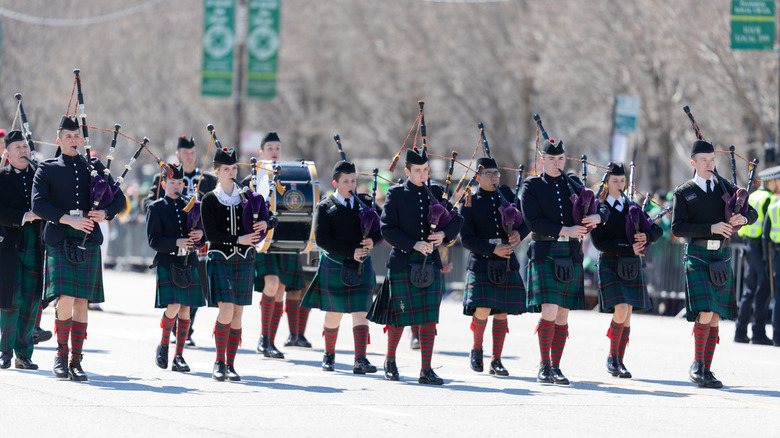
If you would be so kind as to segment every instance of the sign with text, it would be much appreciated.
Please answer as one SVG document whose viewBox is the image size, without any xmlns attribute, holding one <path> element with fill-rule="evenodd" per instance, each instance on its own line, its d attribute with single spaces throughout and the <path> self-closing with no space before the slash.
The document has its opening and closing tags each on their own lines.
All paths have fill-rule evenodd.
<svg viewBox="0 0 780 438">
<path fill-rule="evenodd" d="M 202 39 L 203 51 L 201 95 L 206 96 L 228 97 L 232 95 L 233 88 L 235 33 L 235 0 L 204 0 L 204 30 Z"/>
<path fill-rule="evenodd" d="M 731 13 L 731 50 L 773 50 L 775 37 L 775 0 L 732 0 Z"/>
<path fill-rule="evenodd" d="M 636 132 L 638 118 L 640 111 L 640 100 L 638 97 L 625 95 L 617 95 L 616 97 L 614 115 L 614 131 L 624 133 L 632 133 Z"/>
</svg>

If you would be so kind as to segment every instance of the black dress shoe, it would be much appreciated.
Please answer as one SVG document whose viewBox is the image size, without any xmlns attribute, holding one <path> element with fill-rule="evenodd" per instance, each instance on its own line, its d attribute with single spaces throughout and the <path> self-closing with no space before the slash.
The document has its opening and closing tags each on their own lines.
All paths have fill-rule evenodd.
<svg viewBox="0 0 780 438">
<path fill-rule="evenodd" d="M 266 353 L 268 346 L 268 340 L 267 336 L 263 335 L 262 334 L 258 342 L 256 350 L 258 353 L 262 354 L 267 357 Z"/>
<path fill-rule="evenodd" d="M 478 372 L 483 372 L 484 368 L 483 361 L 483 349 L 472 349 L 470 353 L 470 366 L 473 371 Z"/>
<path fill-rule="evenodd" d="M 169 348 L 168 344 L 158 344 L 156 351 L 156 359 L 155 361 L 157 366 L 162 369 L 166 369 L 168 366 L 168 360 Z"/>
<path fill-rule="evenodd" d="M 399 381 L 400 379 L 398 370 L 397 365 L 395 359 L 385 359 L 384 365 L 385 379 L 391 381 Z"/>
<path fill-rule="evenodd" d="M 762 345 L 773 345 L 773 344 L 772 340 L 765 335 L 763 336 L 758 336 L 754 335 L 751 340 L 752 345 L 753 344 Z"/>
<path fill-rule="evenodd" d="M 542 383 L 547 383 L 551 384 L 554 383 L 551 372 L 551 365 L 546 363 L 541 363 L 539 367 L 537 378 L 537 382 Z"/>
<path fill-rule="evenodd" d="M 289 347 L 294 346 L 296 345 L 297 337 L 297 335 L 291 333 L 284 344 L 285 347 Z"/>
<path fill-rule="evenodd" d="M 365 356 L 361 356 L 356 358 L 354 362 L 353 373 L 357 374 L 377 373 L 377 368 L 369 362 Z"/>
<path fill-rule="evenodd" d="M 734 341 L 734 342 L 739 343 L 748 343 L 750 342 L 750 338 L 745 334 L 735 334 Z"/>
<path fill-rule="evenodd" d="M 431 367 L 426 369 L 422 369 L 418 381 L 420 384 L 437 385 L 444 385 L 444 380 L 439 377 L 433 370 Z"/>
<path fill-rule="evenodd" d="M 171 371 L 185 372 L 189 372 L 190 368 L 184 359 L 182 355 L 175 355 L 171 367 Z"/>
<path fill-rule="evenodd" d="M 270 342 L 269 342 L 267 348 L 264 353 L 265 357 L 281 359 L 284 359 L 284 354 L 276 348 L 274 344 Z"/>
<path fill-rule="evenodd" d="M 421 347 L 420 341 L 419 337 L 415 336 L 412 336 L 410 343 L 410 348 L 414 350 L 419 350 Z"/>
<path fill-rule="evenodd" d="M 618 365 L 619 378 L 632 378 L 632 374 L 629 372 L 621 360 L 620 362 L 619 360 Z"/>
<path fill-rule="evenodd" d="M 703 374 L 703 383 L 699 385 L 700 387 L 711 388 L 722 388 L 723 386 L 722 382 L 716 378 L 713 373 L 709 370 L 705 370 Z"/>
<path fill-rule="evenodd" d="M 310 348 L 312 347 L 311 343 L 307 340 L 303 334 L 299 334 L 296 338 L 295 346 L 300 347 L 306 348 Z"/>
<path fill-rule="evenodd" d="M 212 378 L 217 381 L 225 381 L 226 377 L 226 366 L 224 361 L 215 361 L 212 374 Z"/>
<path fill-rule="evenodd" d="M 554 383 L 556 384 L 565 385 L 569 385 L 570 383 L 568 379 L 564 376 L 559 367 L 551 367 L 551 375 Z"/>
<path fill-rule="evenodd" d="M 703 362 L 699 361 L 694 361 L 691 366 L 689 370 L 689 380 L 692 382 L 697 384 L 701 386 L 703 384 L 704 380 L 703 376 L 704 368 Z"/>
<path fill-rule="evenodd" d="M 323 356 L 322 365 L 321 367 L 323 371 L 327 371 L 331 372 L 335 370 L 334 366 L 335 362 L 335 353 L 329 353 L 325 352 Z"/>
<path fill-rule="evenodd" d="M 88 377 L 81 367 L 80 362 L 76 362 L 72 361 L 68 368 L 68 372 L 70 380 L 77 381 L 87 381 Z"/>
<path fill-rule="evenodd" d="M 503 365 L 499 357 L 498 359 L 491 360 L 489 374 L 493 375 L 502 376 L 509 376 L 509 372 Z"/>
<path fill-rule="evenodd" d="M 185 342 L 185 346 L 190 347 L 195 347 L 196 345 L 190 336 L 189 335 Z"/>
<path fill-rule="evenodd" d="M 608 373 L 616 377 L 620 375 L 619 368 L 619 364 L 617 355 L 608 355 L 606 366 Z"/>
<path fill-rule="evenodd" d="M 21 357 L 17 357 L 15 361 L 15 368 L 20 369 L 31 370 L 35 370 L 39 369 L 38 365 L 34 363 L 28 358 Z"/>
<path fill-rule="evenodd" d="M 241 381 L 241 377 L 237 373 L 235 370 L 234 365 L 231 364 L 226 366 L 226 377 L 228 381 Z"/>
<path fill-rule="evenodd" d="M 40 342 L 44 342 L 49 340 L 53 337 L 52 331 L 44 330 L 40 327 L 35 327 L 33 330 L 33 341 L 35 346 Z"/>
<path fill-rule="evenodd" d="M 67 347 L 64 348 L 60 346 L 57 351 L 55 357 L 54 361 L 53 372 L 54 376 L 60 379 L 68 379 L 69 375 L 67 367 Z"/>
<path fill-rule="evenodd" d="M 13 352 L 11 351 L 5 351 L 7 352 L 2 352 L 0 355 L 0 369 L 6 369 L 11 367 L 12 360 L 13 356 Z"/>
</svg>

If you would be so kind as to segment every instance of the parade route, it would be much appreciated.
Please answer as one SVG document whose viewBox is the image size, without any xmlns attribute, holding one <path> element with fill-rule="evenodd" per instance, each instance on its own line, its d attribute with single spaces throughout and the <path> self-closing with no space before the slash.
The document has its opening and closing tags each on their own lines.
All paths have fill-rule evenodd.
<svg viewBox="0 0 780 438">
<path fill-rule="evenodd" d="M 283 317 L 276 344 L 286 354 L 285 360 L 267 359 L 254 352 L 260 330 L 259 293 L 244 314 L 243 342 L 235 363 L 242 382 L 217 382 L 210 379 L 215 350 L 211 334 L 217 309 L 200 309 L 194 323 L 196 348 L 186 348 L 184 355 L 193 371 L 185 374 L 159 369 L 154 362 L 155 347 L 160 337 L 160 310 L 153 308 L 155 276 L 106 270 L 104 312 L 90 312 L 83 365 L 90 381 L 83 383 L 56 380 L 51 371 L 56 345 L 54 339 L 37 345 L 32 360 L 42 368 L 38 371 L 0 370 L 0 429 L 4 437 L 38 436 L 174 436 L 191 438 L 205 436 L 387 437 L 432 436 L 522 436 L 526 434 L 564 436 L 620 435 L 625 436 L 674 436 L 698 434 L 701 426 L 708 425 L 707 436 L 777 436 L 780 416 L 780 348 L 733 343 L 734 322 L 723 322 L 712 371 L 726 385 L 720 390 L 698 388 L 686 380 L 693 353 L 692 324 L 681 319 L 635 314 L 625 362 L 634 379 L 619 379 L 606 374 L 608 315 L 587 311 L 571 312 L 570 335 L 560 367 L 572 383 L 569 387 L 537 384 L 536 374 L 539 352 L 534 329 L 539 316 L 526 314 L 510 318 L 503 362 L 511 376 L 500 378 L 487 374 L 491 343 L 489 325 L 485 339 L 486 371 L 480 374 L 471 371 L 467 362 L 471 343 L 470 321 L 455 298 L 443 303 L 433 359 L 434 370 L 447 382 L 442 388 L 418 385 L 419 351 L 410 350 L 408 329 L 397 352 L 401 382 L 384 381 L 382 368 L 386 339 L 381 327 L 372 323 L 368 359 L 380 369 L 376 375 L 352 375 L 352 337 L 350 316 L 343 318 L 337 346 L 335 373 L 321 372 L 323 312 L 312 311 L 306 335 L 313 349 L 282 347 L 289 331 Z M 54 309 L 45 310 L 42 327 L 53 331 Z"/>
</svg>

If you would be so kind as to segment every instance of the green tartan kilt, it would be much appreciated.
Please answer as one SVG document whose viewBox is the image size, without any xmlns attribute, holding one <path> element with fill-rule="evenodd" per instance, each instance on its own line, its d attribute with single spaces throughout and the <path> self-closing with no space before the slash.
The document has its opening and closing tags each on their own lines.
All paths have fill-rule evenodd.
<svg viewBox="0 0 780 438">
<path fill-rule="evenodd" d="M 463 303 L 463 314 L 472 316 L 477 308 L 491 308 L 491 315 L 505 313 L 517 315 L 527 312 L 526 301 L 526 290 L 518 271 L 508 271 L 506 283 L 498 285 L 489 282 L 487 273 L 477 273 L 467 269 Z"/>
<path fill-rule="evenodd" d="M 634 310 L 643 310 L 652 308 L 652 303 L 649 297 L 644 276 L 644 270 L 640 269 L 639 273 L 634 280 L 628 281 L 621 279 L 616 272 L 619 256 L 609 254 L 601 253 L 599 257 L 598 270 L 600 309 L 601 313 L 613 313 L 615 305 L 622 304 L 627 304 L 632 306 Z"/>
<path fill-rule="evenodd" d="M 236 253 L 228 260 L 221 252 L 208 252 L 207 269 L 209 280 L 210 292 L 208 307 L 218 307 L 218 302 L 231 303 L 237 305 L 246 306 L 252 304 L 252 287 L 254 250 L 251 250 L 245 259 Z"/>
<path fill-rule="evenodd" d="M 254 289 L 259 292 L 263 291 L 265 285 L 264 276 L 269 275 L 273 275 L 278 276 L 281 283 L 286 286 L 286 292 L 301 290 L 305 287 L 302 265 L 298 254 L 258 253 L 256 256 L 254 264 Z"/>
<path fill-rule="evenodd" d="M 687 312 L 687 321 L 695 321 L 699 312 L 713 312 L 718 314 L 722 320 L 730 320 L 736 317 L 737 305 L 731 264 L 729 266 L 729 279 L 723 286 L 719 287 L 712 284 L 709 278 L 708 262 L 730 259 L 730 248 L 726 247 L 713 251 L 700 247 L 688 244 L 685 249 L 684 265 L 685 269 Z"/>
<path fill-rule="evenodd" d="M 411 267 L 395 272 L 389 270 L 382 289 L 369 310 L 368 319 L 378 324 L 385 324 L 398 327 L 431 323 L 438 323 L 439 317 L 439 308 L 445 287 L 443 276 L 438 268 L 434 265 L 434 281 L 428 288 L 422 289 L 416 287 L 411 284 Z M 420 263 L 424 259 L 422 254 L 415 252 L 410 259 L 410 263 Z"/>
<path fill-rule="evenodd" d="M 191 307 L 200 307 L 205 305 L 205 302 L 197 266 L 189 266 L 192 273 L 192 284 L 187 288 L 178 288 L 170 281 L 170 268 L 162 265 L 158 265 L 156 271 L 156 289 L 155 308 L 166 308 L 168 304 L 178 304 Z"/>
<path fill-rule="evenodd" d="M 317 271 L 301 302 L 301 307 L 318 308 L 324 311 L 345 313 L 360 312 L 366 312 L 370 308 L 373 291 L 376 286 L 376 280 L 371 258 L 366 258 L 363 263 L 363 272 L 361 285 L 354 287 L 347 287 L 342 283 L 340 275 L 344 258 L 322 252 Z"/>
<path fill-rule="evenodd" d="M 47 304 L 62 295 L 82 299 L 86 299 L 91 303 L 104 303 L 104 295 L 100 246 L 88 239 L 85 245 L 87 252 L 87 257 L 84 263 L 77 265 L 72 264 L 65 258 L 64 242 L 54 246 L 50 245 L 45 245 L 44 270 L 44 300 Z M 69 227 L 66 230 L 66 238 L 82 239 L 85 234 Z"/>
<path fill-rule="evenodd" d="M 560 282 L 555 279 L 553 261 L 549 258 L 538 260 L 531 260 L 528 267 L 527 292 L 527 305 L 530 312 L 537 313 L 541 312 L 541 304 L 555 304 L 566 309 L 575 310 L 586 308 L 584 292 L 584 281 L 582 263 L 574 263 L 574 279 L 567 283 Z M 547 257 L 568 257 L 570 253 L 568 242 L 552 242 Z"/>
</svg>

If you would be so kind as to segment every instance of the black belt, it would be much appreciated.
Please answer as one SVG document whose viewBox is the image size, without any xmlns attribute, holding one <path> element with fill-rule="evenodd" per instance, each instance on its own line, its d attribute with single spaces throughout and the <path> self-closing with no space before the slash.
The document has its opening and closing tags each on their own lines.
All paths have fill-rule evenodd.
<svg viewBox="0 0 780 438">
<path fill-rule="evenodd" d="M 718 250 L 731 245 L 729 240 L 709 239 L 692 238 L 688 244 L 700 247 L 710 250 Z M 717 245 L 717 248 L 712 246 Z"/>
<path fill-rule="evenodd" d="M 556 237 L 548 236 L 536 233 L 532 233 L 531 237 L 533 241 L 550 242 L 569 242 L 569 236 L 564 236 Z"/>
</svg>

